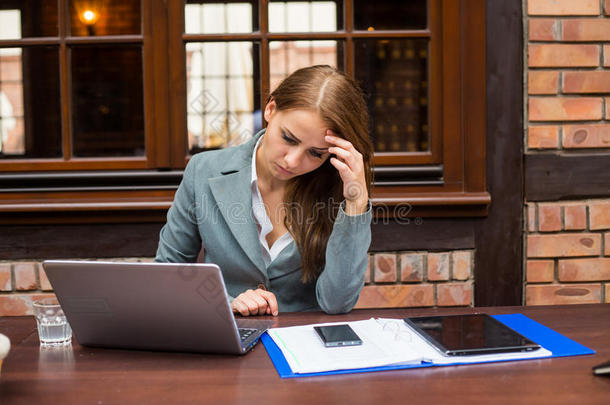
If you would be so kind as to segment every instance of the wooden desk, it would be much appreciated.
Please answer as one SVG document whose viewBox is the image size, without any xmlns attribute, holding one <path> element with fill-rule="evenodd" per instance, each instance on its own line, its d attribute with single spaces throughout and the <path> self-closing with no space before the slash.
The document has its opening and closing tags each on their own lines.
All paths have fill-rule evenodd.
<svg viewBox="0 0 610 405">
<path fill-rule="evenodd" d="M 227 404 L 236 403 L 265 405 L 270 404 L 424 404 L 429 405 L 455 403 L 474 404 L 610 404 L 610 378 L 594 377 L 591 372 L 591 366 L 610 360 L 610 304 L 569 306 L 450 309 L 358 310 L 346 315 L 330 316 L 319 313 L 282 314 L 276 320 L 276 327 L 318 322 L 367 319 L 373 316 L 400 317 L 440 313 L 447 314 L 479 311 L 494 314 L 519 312 L 595 350 L 597 355 L 488 364 L 431 368 L 291 379 L 280 379 L 261 343 L 252 352 L 240 357 L 230 356 L 148 352 L 85 348 L 74 342 L 72 348 L 62 352 L 40 350 L 34 319 L 30 317 L 0 318 L 0 331 L 11 338 L 12 348 L 4 363 L 0 380 L 0 404 L 147 404 L 200 403 Z"/>
</svg>

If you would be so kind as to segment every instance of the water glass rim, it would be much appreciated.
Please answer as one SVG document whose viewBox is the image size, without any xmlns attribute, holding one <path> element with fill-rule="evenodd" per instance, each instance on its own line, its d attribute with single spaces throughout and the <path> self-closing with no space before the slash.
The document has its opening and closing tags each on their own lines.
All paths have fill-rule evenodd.
<svg viewBox="0 0 610 405">
<path fill-rule="evenodd" d="M 58 298 L 42 298 L 44 299 L 40 299 L 33 302 L 33 306 L 36 307 L 59 307 L 60 305 L 57 299 Z"/>
</svg>

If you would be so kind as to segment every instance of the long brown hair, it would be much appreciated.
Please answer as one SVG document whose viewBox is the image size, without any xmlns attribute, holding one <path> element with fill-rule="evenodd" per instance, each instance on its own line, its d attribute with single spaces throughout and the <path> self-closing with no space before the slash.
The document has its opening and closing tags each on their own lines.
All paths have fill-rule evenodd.
<svg viewBox="0 0 610 405">
<path fill-rule="evenodd" d="M 353 80 L 337 70 L 327 65 L 316 65 L 295 71 L 282 82 L 269 96 L 274 99 L 278 110 L 286 110 L 297 109 L 317 112 L 323 120 L 335 134 L 351 142 L 363 157 L 367 188 L 369 195 L 372 181 L 372 161 L 373 147 L 369 136 L 367 107 L 361 89 Z M 338 172 L 328 158 L 318 169 L 290 180 L 287 185 L 283 202 L 288 206 L 284 223 L 291 233 L 300 251 L 302 264 L 302 282 L 314 281 L 325 267 L 326 246 L 331 233 L 340 203 L 343 199 L 343 184 Z"/>
</svg>

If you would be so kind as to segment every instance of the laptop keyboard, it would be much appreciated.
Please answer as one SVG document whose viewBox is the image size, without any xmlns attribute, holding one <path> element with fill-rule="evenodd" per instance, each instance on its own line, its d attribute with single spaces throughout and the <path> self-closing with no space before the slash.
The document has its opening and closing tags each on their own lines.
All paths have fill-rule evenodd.
<svg viewBox="0 0 610 405">
<path fill-rule="evenodd" d="M 239 328 L 238 330 L 240 335 L 240 338 L 242 342 L 249 338 L 251 335 L 258 331 L 258 329 L 243 328 Z"/>
</svg>

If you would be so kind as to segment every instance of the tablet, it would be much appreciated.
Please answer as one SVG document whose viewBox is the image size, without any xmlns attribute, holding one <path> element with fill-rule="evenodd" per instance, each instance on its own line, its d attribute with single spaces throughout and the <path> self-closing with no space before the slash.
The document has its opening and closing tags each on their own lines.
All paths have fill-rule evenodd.
<svg viewBox="0 0 610 405">
<path fill-rule="evenodd" d="M 449 356 L 476 355 L 515 352 L 524 352 L 536 350 L 541 347 L 487 314 L 468 314 L 464 315 L 433 316 L 423 317 L 414 317 L 404 318 L 405 322 L 443 354 Z"/>
</svg>

